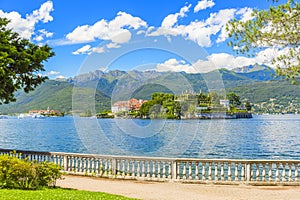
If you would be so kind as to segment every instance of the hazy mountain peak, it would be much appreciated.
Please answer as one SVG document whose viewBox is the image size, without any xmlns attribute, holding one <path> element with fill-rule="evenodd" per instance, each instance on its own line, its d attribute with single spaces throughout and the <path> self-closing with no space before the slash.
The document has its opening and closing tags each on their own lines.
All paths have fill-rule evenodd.
<svg viewBox="0 0 300 200">
<path fill-rule="evenodd" d="M 264 65 L 255 64 L 253 65 L 245 66 L 232 69 L 232 71 L 233 71 L 237 73 L 249 73 L 259 71 L 265 70 L 269 70 L 270 68 L 268 66 Z"/>
</svg>

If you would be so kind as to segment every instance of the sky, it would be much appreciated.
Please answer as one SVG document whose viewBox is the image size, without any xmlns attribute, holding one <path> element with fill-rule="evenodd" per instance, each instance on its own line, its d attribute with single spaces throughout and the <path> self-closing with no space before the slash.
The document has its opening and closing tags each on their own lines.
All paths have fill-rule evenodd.
<svg viewBox="0 0 300 200">
<path fill-rule="evenodd" d="M 0 17 L 5 17 L 11 20 L 8 27 L 19 33 L 21 37 L 25 38 L 38 45 L 48 44 L 56 54 L 43 64 L 47 72 L 43 73 L 53 79 L 73 77 L 81 73 L 97 70 L 146 70 L 169 71 L 184 71 L 188 73 L 206 72 L 219 68 L 231 69 L 244 66 L 264 63 L 276 54 L 276 49 L 265 49 L 252 58 L 236 54 L 227 44 L 228 38 L 225 28 L 226 23 L 233 18 L 244 20 L 249 20 L 254 9 L 267 9 L 273 2 L 265 0 L 191 0 L 187 1 L 155 0 L 142 1 L 138 0 L 120 0 L 110 1 L 88 0 L 84 1 L 64 0 L 0 0 Z"/>
</svg>

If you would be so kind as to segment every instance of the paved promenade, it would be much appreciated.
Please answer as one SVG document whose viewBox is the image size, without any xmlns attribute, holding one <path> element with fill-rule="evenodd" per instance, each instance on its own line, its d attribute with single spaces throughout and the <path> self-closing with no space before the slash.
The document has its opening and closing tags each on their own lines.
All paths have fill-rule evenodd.
<svg viewBox="0 0 300 200">
<path fill-rule="evenodd" d="M 249 199 L 253 200 L 257 199 L 266 200 L 300 200 L 300 186 L 258 186 L 236 185 L 223 185 L 201 184 L 168 183 L 164 182 L 163 183 L 142 181 L 117 180 L 98 178 L 78 176 L 71 176 L 69 175 L 64 177 L 64 180 L 58 180 L 57 186 L 82 190 L 106 192 L 107 193 L 122 195 L 124 196 L 142 199 L 189 199 L 206 200 L 210 199 L 215 200 L 230 200 L 244 200 Z"/>
</svg>

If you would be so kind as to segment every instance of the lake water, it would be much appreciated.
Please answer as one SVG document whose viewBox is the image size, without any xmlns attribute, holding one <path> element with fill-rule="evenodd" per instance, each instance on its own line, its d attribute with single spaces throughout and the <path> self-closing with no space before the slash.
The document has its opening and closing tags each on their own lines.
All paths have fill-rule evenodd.
<svg viewBox="0 0 300 200">
<path fill-rule="evenodd" d="M 252 159 L 300 159 L 300 115 L 265 115 L 259 116 L 255 115 L 253 119 L 221 120 L 161 120 L 119 119 L 97 119 L 65 117 L 61 118 L 31 119 L 20 119 L 14 118 L 4 119 L 0 119 L 0 148 L 27 150 L 103 154 L 116 155 L 174 157 L 211 158 Z"/>
</svg>

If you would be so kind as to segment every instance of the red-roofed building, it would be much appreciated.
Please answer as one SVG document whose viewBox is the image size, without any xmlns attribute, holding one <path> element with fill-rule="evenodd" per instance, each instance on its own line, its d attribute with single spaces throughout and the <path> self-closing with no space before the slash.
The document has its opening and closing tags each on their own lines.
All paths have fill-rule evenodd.
<svg viewBox="0 0 300 200">
<path fill-rule="evenodd" d="M 146 101 L 141 99 L 139 100 L 138 100 L 134 98 L 129 99 L 131 100 L 125 101 L 120 101 L 116 102 L 112 105 L 111 109 L 113 113 L 116 113 L 124 111 L 126 112 L 127 111 L 139 110 L 141 106 L 145 101 L 146 103 Z"/>
</svg>

